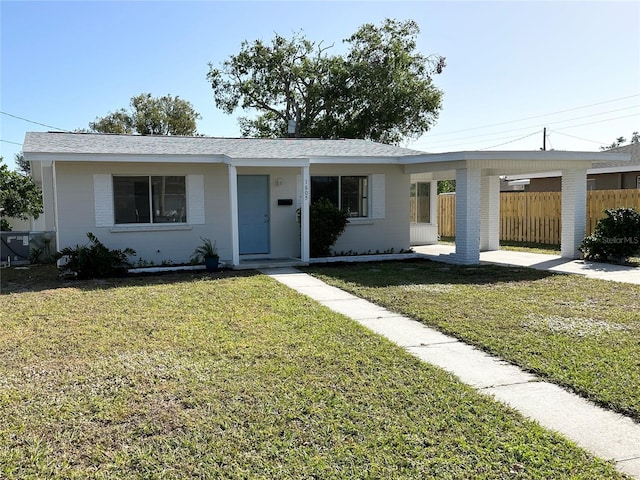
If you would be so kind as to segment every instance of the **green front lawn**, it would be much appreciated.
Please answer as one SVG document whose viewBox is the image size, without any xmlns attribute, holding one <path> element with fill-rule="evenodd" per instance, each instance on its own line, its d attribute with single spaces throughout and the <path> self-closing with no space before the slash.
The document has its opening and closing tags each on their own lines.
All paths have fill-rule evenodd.
<svg viewBox="0 0 640 480">
<path fill-rule="evenodd" d="M 30 270 L 27 289 L 16 274 L 2 270 L 4 294 L 0 296 L 0 478 L 119 478 L 491 478 L 622 478 L 613 467 L 466 386 L 441 370 L 422 363 L 401 349 L 342 316 L 262 275 L 220 273 L 213 276 L 188 274 L 129 279 L 59 283 Z"/>
<path fill-rule="evenodd" d="M 511 268 L 496 266 L 464 267 L 426 261 L 339 266 L 320 266 L 309 268 L 310 272 L 329 283 L 418 320 L 481 348 L 615 410 L 640 420 L 640 286 L 589 279 L 578 275 L 556 275 L 525 268 Z"/>
</svg>

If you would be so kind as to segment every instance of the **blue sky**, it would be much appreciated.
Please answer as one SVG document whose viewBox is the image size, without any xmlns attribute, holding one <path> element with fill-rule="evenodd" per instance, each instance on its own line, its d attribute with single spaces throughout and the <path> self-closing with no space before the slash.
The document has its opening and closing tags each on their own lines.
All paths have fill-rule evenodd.
<svg viewBox="0 0 640 480">
<path fill-rule="evenodd" d="M 549 127 L 548 149 L 595 151 L 622 135 L 629 139 L 633 131 L 640 131 L 640 1 L 568 2 L 539 1 L 535 2 L 329 1 L 290 1 L 108 2 L 0 1 L 1 60 L 0 115 L 1 153 L 12 168 L 13 155 L 19 151 L 26 131 L 45 131 L 51 128 L 17 119 L 10 114 L 61 129 L 87 128 L 89 121 L 129 104 L 130 97 L 147 91 L 155 96 L 169 94 L 189 100 L 202 116 L 197 131 L 210 136 L 238 136 L 237 115 L 226 115 L 215 107 L 211 88 L 206 79 L 209 61 L 218 66 L 229 56 L 238 52 L 242 40 L 271 39 L 275 31 L 286 37 L 301 29 L 309 39 L 335 45 L 335 52 L 343 51 L 342 41 L 364 23 L 380 24 L 385 17 L 416 20 L 422 29 L 417 44 L 421 53 L 445 55 L 448 67 L 434 81 L 444 92 L 444 102 L 438 123 L 428 134 L 404 146 L 432 152 L 483 149 L 532 150 L 542 147 L 542 127 Z"/>
</svg>

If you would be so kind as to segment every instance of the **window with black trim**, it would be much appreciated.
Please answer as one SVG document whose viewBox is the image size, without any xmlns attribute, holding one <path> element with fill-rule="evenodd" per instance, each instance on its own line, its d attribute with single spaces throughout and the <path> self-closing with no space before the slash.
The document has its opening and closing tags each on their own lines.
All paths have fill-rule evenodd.
<svg viewBox="0 0 640 480">
<path fill-rule="evenodd" d="M 369 217 L 368 176 L 311 176 L 311 201 L 312 203 L 322 198 L 326 198 L 338 208 L 347 210 L 350 217 Z"/>
<path fill-rule="evenodd" d="M 113 189 L 115 224 L 160 223 L 183 223 L 187 222 L 186 213 L 186 183 L 185 176 L 113 176 Z"/>
</svg>

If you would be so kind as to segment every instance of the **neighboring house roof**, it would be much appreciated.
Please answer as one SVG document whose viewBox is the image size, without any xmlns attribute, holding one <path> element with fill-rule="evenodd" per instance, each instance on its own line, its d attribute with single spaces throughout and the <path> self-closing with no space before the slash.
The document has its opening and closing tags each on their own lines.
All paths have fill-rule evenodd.
<svg viewBox="0 0 640 480">
<path fill-rule="evenodd" d="M 631 161 L 629 162 L 609 161 L 611 162 L 598 162 L 594 163 L 593 168 L 603 168 L 624 167 L 628 169 L 627 167 L 634 166 L 640 166 L 640 143 L 633 143 L 631 144 L 611 149 L 604 151 L 607 153 L 627 153 L 631 155 Z"/>
<path fill-rule="evenodd" d="M 630 160 L 602 160 L 594 161 L 592 167 L 587 170 L 587 174 L 594 175 L 598 174 L 626 172 L 640 171 L 640 143 L 634 143 L 624 146 L 618 147 L 600 152 L 605 156 L 615 154 L 626 154 L 630 155 Z M 557 177 L 561 176 L 561 171 L 548 171 L 546 172 L 534 172 L 526 174 L 508 175 L 506 180 L 515 180 L 535 178 L 540 178 Z"/>
<path fill-rule="evenodd" d="M 284 138 L 278 139 L 195 137 L 169 136 L 116 135 L 110 134 L 48 132 L 27 132 L 23 148 L 24 153 L 42 154 L 147 155 L 201 155 L 223 156 L 235 159 L 289 159 L 319 157 L 398 157 L 422 155 L 424 152 L 364 140 L 350 139 L 326 140 L 318 139 Z"/>
</svg>

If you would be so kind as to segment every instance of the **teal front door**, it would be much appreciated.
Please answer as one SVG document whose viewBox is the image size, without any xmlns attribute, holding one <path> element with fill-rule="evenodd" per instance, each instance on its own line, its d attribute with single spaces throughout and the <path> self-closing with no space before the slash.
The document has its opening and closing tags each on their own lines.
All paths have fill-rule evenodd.
<svg viewBox="0 0 640 480">
<path fill-rule="evenodd" d="M 240 175 L 237 177 L 238 183 L 238 215 L 239 237 L 239 254 L 268 254 L 270 249 L 269 181 L 269 177 L 265 175 Z"/>
</svg>

